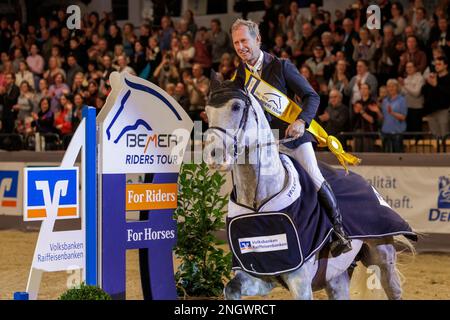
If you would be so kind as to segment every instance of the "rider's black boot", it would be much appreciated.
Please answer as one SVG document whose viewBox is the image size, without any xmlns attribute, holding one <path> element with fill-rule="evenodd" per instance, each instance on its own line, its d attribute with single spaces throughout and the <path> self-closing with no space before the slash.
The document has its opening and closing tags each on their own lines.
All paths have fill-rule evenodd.
<svg viewBox="0 0 450 320">
<path fill-rule="evenodd" d="M 331 188 L 327 181 L 324 181 L 318 193 L 318 197 L 320 204 L 324 207 L 328 217 L 333 225 L 335 235 L 337 239 L 334 240 L 331 245 L 331 255 L 335 257 L 352 249 L 351 242 L 348 237 L 343 228 L 342 223 L 342 217 L 339 209 L 337 203 L 337 201 Z"/>
</svg>

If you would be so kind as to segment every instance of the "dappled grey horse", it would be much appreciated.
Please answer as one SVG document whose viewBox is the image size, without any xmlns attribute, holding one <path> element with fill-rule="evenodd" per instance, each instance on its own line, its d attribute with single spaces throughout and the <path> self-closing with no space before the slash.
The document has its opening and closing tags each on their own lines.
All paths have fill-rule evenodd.
<svg viewBox="0 0 450 320">
<path fill-rule="evenodd" d="M 235 202 L 250 208 L 257 208 L 282 191 L 288 179 L 287 173 L 279 154 L 277 143 L 264 113 L 258 101 L 244 89 L 238 88 L 230 81 L 221 82 L 213 75 L 211 85 L 211 94 L 206 109 L 209 127 L 206 134 L 205 160 L 211 168 L 223 171 L 231 170 L 233 178 Z M 369 237 L 360 239 L 353 238 L 351 251 L 334 258 L 327 254 L 326 246 L 312 255 L 297 269 L 274 276 L 261 276 L 253 275 L 241 269 L 235 270 L 234 278 L 226 284 L 224 291 L 225 299 L 239 299 L 243 296 L 266 295 L 275 287 L 281 285 L 289 289 L 294 299 L 312 299 L 314 290 L 325 289 L 330 299 L 350 299 L 350 280 L 356 256 L 366 267 L 375 265 L 379 267 L 381 285 L 389 299 L 400 299 L 402 294 L 401 282 L 396 267 L 396 253 L 393 234 L 374 238 Z M 245 161 L 237 160 L 244 154 Z M 409 241 L 404 237 L 404 242 L 410 245 Z"/>
</svg>

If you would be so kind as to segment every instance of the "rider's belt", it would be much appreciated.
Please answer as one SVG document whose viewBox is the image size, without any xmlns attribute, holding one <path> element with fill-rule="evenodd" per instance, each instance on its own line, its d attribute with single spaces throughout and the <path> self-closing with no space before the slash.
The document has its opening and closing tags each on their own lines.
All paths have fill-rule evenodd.
<svg viewBox="0 0 450 320">
<path fill-rule="evenodd" d="M 296 120 L 302 111 L 302 108 L 279 90 L 263 80 L 257 75 L 245 68 L 245 86 L 250 93 L 258 100 L 265 111 L 287 123 L 291 124 Z M 314 120 L 312 120 L 307 130 L 316 138 L 320 147 L 328 147 L 331 152 L 336 156 L 338 160 L 348 173 L 347 164 L 358 165 L 361 161 L 360 159 L 344 151 L 342 145 L 336 137 L 327 134 L 325 130 Z"/>
</svg>

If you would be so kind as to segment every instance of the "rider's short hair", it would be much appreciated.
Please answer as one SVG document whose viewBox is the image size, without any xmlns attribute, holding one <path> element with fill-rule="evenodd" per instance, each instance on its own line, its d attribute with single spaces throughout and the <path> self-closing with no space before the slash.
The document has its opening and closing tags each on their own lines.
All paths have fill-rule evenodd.
<svg viewBox="0 0 450 320">
<path fill-rule="evenodd" d="M 231 30 L 232 32 L 236 30 L 240 27 L 242 26 L 246 26 L 249 30 L 250 35 L 255 38 L 260 34 L 258 24 L 251 20 L 246 20 L 238 18 L 233 24 L 231 28 Z"/>
</svg>

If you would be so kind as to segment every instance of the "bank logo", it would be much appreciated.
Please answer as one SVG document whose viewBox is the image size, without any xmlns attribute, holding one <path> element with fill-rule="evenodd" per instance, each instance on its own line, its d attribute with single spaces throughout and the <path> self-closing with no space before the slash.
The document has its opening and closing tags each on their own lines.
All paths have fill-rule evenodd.
<svg viewBox="0 0 450 320">
<path fill-rule="evenodd" d="M 265 236 L 244 238 L 238 239 L 238 241 L 241 253 L 242 254 L 253 252 L 266 252 L 286 250 L 288 249 L 287 237 L 286 234 L 279 234 L 277 235 Z"/>
<path fill-rule="evenodd" d="M 0 171 L 0 205 L 3 207 L 17 207 L 18 184 L 18 179 L 19 171 Z"/>
<path fill-rule="evenodd" d="M 78 168 L 26 168 L 24 176 L 24 221 L 43 220 L 53 216 L 57 219 L 71 219 L 79 217 L 79 191 Z"/>
<path fill-rule="evenodd" d="M 244 252 L 247 251 L 251 250 L 251 242 L 249 241 L 241 241 L 239 242 L 240 248 L 242 253 L 246 253 Z"/>
<path fill-rule="evenodd" d="M 438 208 L 450 208 L 450 178 L 444 176 L 440 176 L 442 177 L 439 177 L 439 189 L 438 204 Z"/>
</svg>

